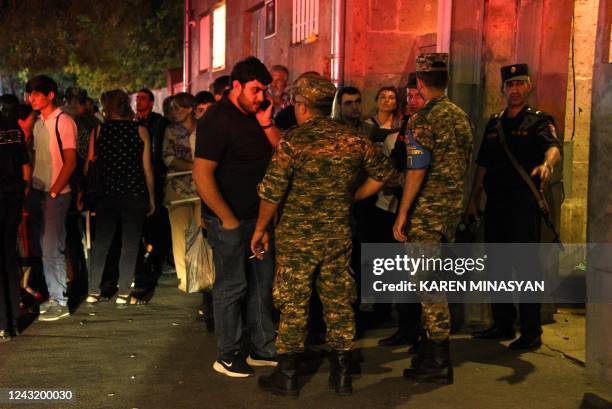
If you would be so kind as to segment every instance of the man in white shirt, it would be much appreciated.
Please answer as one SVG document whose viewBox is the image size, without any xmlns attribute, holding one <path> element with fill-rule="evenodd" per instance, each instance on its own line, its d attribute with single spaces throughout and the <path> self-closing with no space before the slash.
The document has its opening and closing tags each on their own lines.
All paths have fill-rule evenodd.
<svg viewBox="0 0 612 409">
<path fill-rule="evenodd" d="M 41 255 L 45 279 L 49 294 L 49 300 L 40 306 L 41 321 L 54 321 L 68 316 L 66 288 L 66 266 L 64 254 L 66 236 L 65 221 L 71 198 L 70 178 L 76 166 L 76 141 L 77 127 L 72 118 L 58 107 L 56 100 L 58 88 L 54 80 L 44 75 L 40 75 L 29 80 L 26 87 L 32 109 L 41 112 L 34 125 L 33 136 L 33 148 L 34 152 L 32 184 L 28 199 L 30 218 L 30 230 L 33 238 L 32 242 L 34 255 Z"/>
</svg>

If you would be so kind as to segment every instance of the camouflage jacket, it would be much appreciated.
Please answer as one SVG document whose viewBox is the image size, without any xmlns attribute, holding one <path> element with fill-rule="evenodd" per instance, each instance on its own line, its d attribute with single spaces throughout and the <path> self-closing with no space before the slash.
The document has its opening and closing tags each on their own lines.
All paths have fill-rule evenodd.
<svg viewBox="0 0 612 409">
<path fill-rule="evenodd" d="M 419 111 L 410 118 L 408 128 L 417 142 L 431 152 L 431 160 L 427 175 L 413 209 L 411 220 L 411 229 L 419 229 L 440 233 L 448 240 L 454 240 L 454 232 L 460 221 L 463 208 L 464 183 L 470 162 L 473 142 L 473 133 L 472 126 L 467 114 L 445 96 L 431 100 Z"/>
<path fill-rule="evenodd" d="M 358 173 L 362 170 L 375 180 L 385 180 L 394 172 L 387 158 L 377 150 L 367 137 L 360 135 L 354 130 L 325 117 L 313 117 L 300 126 L 290 129 L 282 140 L 274 155 L 265 175 L 258 187 L 259 197 L 273 203 L 279 203 L 284 200 L 283 210 L 277 230 L 279 238 L 285 233 L 313 238 L 350 238 L 350 218 L 349 214 Z"/>
</svg>

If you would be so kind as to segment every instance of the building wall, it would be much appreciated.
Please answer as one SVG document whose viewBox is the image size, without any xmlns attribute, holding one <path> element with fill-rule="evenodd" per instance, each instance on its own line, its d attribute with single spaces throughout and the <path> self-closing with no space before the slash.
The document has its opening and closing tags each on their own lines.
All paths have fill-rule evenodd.
<svg viewBox="0 0 612 409">
<path fill-rule="evenodd" d="M 345 84 L 357 86 L 364 91 L 364 112 L 370 111 L 374 106 L 373 98 L 378 88 L 384 85 L 404 86 L 408 72 L 414 70 L 414 61 L 419 51 L 435 51 L 436 39 L 437 0 L 346 0 Z M 310 44 L 291 45 L 292 0 L 277 0 L 277 35 L 264 40 L 264 61 L 267 65 L 282 64 L 288 67 L 292 80 L 302 72 L 314 70 L 326 76 L 330 76 L 331 38 L 331 0 L 320 0 L 319 23 L 319 38 Z M 227 0 L 227 41 L 225 70 L 199 73 L 199 17 L 213 8 L 219 1 L 207 0 L 192 0 L 192 19 L 197 23 L 191 30 L 191 83 L 189 89 L 192 93 L 207 89 L 215 78 L 229 73 L 233 64 L 245 57 L 256 53 L 252 46 L 253 25 L 256 24 L 252 10 L 264 5 L 262 1 L 250 0 Z"/>
<path fill-rule="evenodd" d="M 595 45 L 597 30 L 598 1 L 589 0 L 580 0 L 575 2 L 575 9 L 573 23 L 574 48 L 570 52 L 568 60 L 568 81 L 566 103 L 565 138 L 566 142 L 565 175 L 567 200 L 563 203 L 562 216 L 562 224 L 563 228 L 561 232 L 563 241 L 570 243 L 582 243 L 586 241 L 587 199 L 589 163 L 589 150 L 591 118 L 591 104 L 593 92 L 593 72 L 595 57 Z M 574 89 L 574 80 L 576 85 Z"/>
<path fill-rule="evenodd" d="M 485 5 L 483 56 L 484 72 L 484 113 L 485 117 L 503 109 L 505 102 L 500 91 L 501 87 L 500 68 L 505 65 L 517 63 L 528 63 L 534 85 L 534 90 L 531 97 L 531 104 L 553 115 L 557 121 L 559 130 L 564 130 L 565 110 L 565 101 L 567 82 L 567 60 L 571 30 L 572 0 L 489 0 Z"/>
<path fill-rule="evenodd" d="M 286 65 L 290 72 L 290 80 L 294 79 L 300 73 L 313 70 L 329 77 L 330 71 L 331 9 L 331 1 L 320 1 L 319 24 L 319 36 L 317 40 L 309 44 L 291 45 L 292 1 L 288 0 L 277 0 L 277 34 L 264 40 L 264 62 L 269 67 L 276 64 Z M 202 73 L 198 72 L 199 62 L 199 25 L 191 30 L 191 84 L 190 91 L 195 92 L 208 89 L 209 85 L 219 76 L 229 74 L 233 65 L 240 60 L 248 56 L 258 54 L 253 44 L 254 27 L 256 18 L 254 11 L 263 6 L 263 1 L 251 0 L 227 0 L 226 53 L 225 69 L 213 72 L 207 71 Z M 199 16 L 211 10 L 218 1 L 208 0 L 192 0 L 192 14 L 195 21 L 199 22 Z"/>
<path fill-rule="evenodd" d="M 407 81 L 407 73 L 415 70 L 415 60 L 419 52 L 435 51 L 436 45 L 437 13 L 437 0 L 347 0 L 345 55 L 345 84 L 356 86 L 363 91 L 364 113 L 369 113 L 375 106 L 374 99 L 376 91 L 383 85 L 391 85 L 403 87 Z"/>
<path fill-rule="evenodd" d="M 612 110 L 612 51 L 611 46 L 612 0 L 599 0 L 599 12 L 593 76 L 592 111 L 591 117 L 589 161 L 588 206 L 588 243 L 612 243 L 612 195 L 609 190 L 612 183 L 612 173 L 610 169 L 610 158 L 612 154 L 612 122 L 609 117 Z M 602 304 L 588 303 L 587 308 L 587 350 L 586 373 L 612 382 L 612 349 L 610 341 L 612 337 L 612 304 Z M 589 291 L 599 292 L 603 297 L 612 293 L 612 253 L 604 248 L 590 252 L 588 260 L 587 281 Z"/>
</svg>

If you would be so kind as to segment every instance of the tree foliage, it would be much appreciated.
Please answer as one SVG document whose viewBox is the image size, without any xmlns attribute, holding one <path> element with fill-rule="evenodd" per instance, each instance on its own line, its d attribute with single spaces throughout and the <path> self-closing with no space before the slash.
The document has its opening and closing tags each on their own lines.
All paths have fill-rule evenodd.
<svg viewBox="0 0 612 409">
<path fill-rule="evenodd" d="M 156 88 L 164 85 L 166 69 L 181 66 L 182 14 L 183 0 L 0 0 L 0 74 L 5 84 L 23 86 L 24 79 L 37 73 L 47 73 L 59 78 L 63 85 L 74 85 L 87 89 L 92 96 L 98 96 L 104 89 L 119 88 L 135 89 L 145 86 Z"/>
</svg>

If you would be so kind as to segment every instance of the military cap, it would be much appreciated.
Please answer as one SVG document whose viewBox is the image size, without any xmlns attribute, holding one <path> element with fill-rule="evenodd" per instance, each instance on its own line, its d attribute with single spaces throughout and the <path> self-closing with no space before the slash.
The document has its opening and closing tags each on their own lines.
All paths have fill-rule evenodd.
<svg viewBox="0 0 612 409">
<path fill-rule="evenodd" d="M 299 95 L 307 99 L 311 102 L 317 104 L 325 104 L 332 103 L 336 92 L 336 88 L 331 81 L 319 76 L 310 76 L 299 79 L 290 89 L 289 92 L 292 97 Z"/>
<path fill-rule="evenodd" d="M 417 88 L 416 72 L 411 72 L 408 77 L 408 81 L 406 85 L 406 88 Z"/>
<path fill-rule="evenodd" d="M 511 80 L 529 80 L 529 72 L 527 64 L 516 64 L 512 65 L 505 66 L 501 68 L 501 72 L 502 82 L 504 83 Z"/>
<path fill-rule="evenodd" d="M 448 61 L 449 57 L 448 53 L 425 53 L 419 55 L 416 60 L 416 73 L 427 72 L 448 72 Z"/>
</svg>

